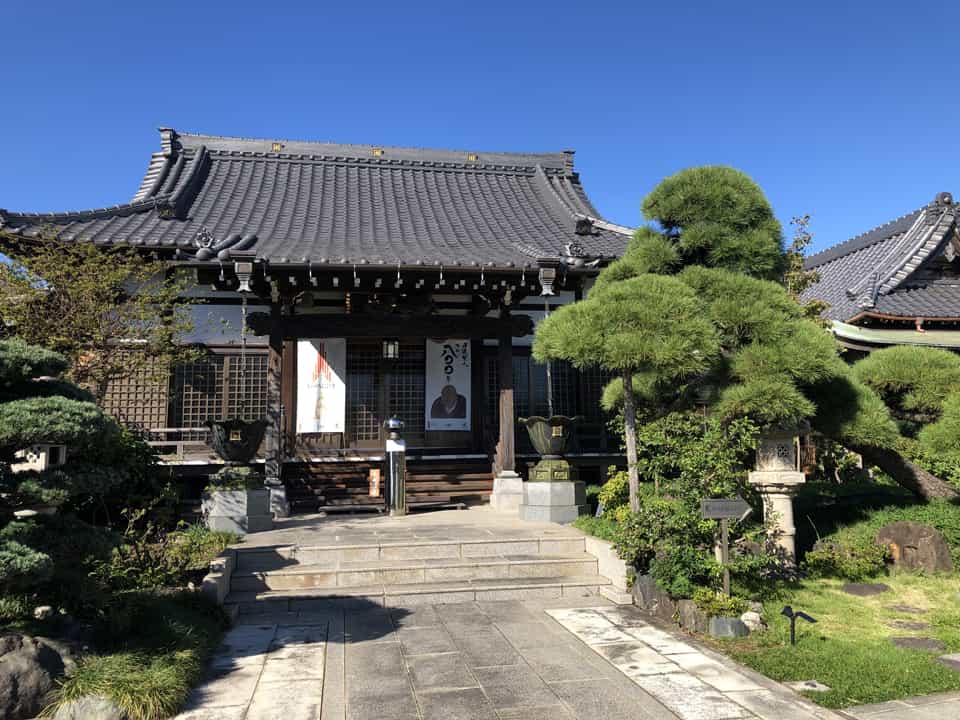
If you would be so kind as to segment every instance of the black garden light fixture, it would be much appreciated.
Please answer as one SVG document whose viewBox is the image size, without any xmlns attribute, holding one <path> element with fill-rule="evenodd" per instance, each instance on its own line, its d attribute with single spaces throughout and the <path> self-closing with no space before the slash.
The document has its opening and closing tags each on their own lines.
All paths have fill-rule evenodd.
<svg viewBox="0 0 960 720">
<path fill-rule="evenodd" d="M 790 638 L 792 646 L 796 644 L 796 619 L 800 618 L 812 624 L 817 622 L 817 620 L 802 611 L 794 611 L 792 606 L 787 605 L 782 609 L 780 614 L 786 617 L 790 620 Z"/>
<path fill-rule="evenodd" d="M 382 355 L 383 359 L 394 360 L 398 359 L 399 355 L 399 340 L 395 339 L 384 339 L 382 343 Z"/>
</svg>

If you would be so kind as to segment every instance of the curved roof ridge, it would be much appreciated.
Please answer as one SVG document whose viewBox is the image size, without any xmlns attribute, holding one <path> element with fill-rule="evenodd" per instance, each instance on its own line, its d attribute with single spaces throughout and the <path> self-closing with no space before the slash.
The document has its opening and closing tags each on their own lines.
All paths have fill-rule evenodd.
<svg viewBox="0 0 960 720">
<path fill-rule="evenodd" d="M 863 233 L 852 237 L 838 244 L 825 249 L 806 258 L 804 263 L 805 269 L 811 269 L 870 246 L 900 232 L 905 232 L 913 223 L 918 215 L 926 206 L 924 205 Z"/>
<path fill-rule="evenodd" d="M 304 153 L 325 149 L 325 154 L 336 154 L 338 150 L 342 155 L 361 158 L 406 159 L 418 159 L 461 164 L 466 167 L 499 164 L 525 165 L 531 167 L 542 163 L 553 169 L 570 170 L 572 151 L 559 151 L 539 153 L 507 151 L 444 149 L 411 146 L 340 143 L 326 141 L 210 135 L 199 133 L 182 132 L 174 130 L 174 137 L 185 147 L 195 147 L 204 143 L 211 151 L 254 146 L 263 146 L 262 153 L 302 154 L 296 148 L 302 148 Z M 275 143 L 283 146 L 281 150 L 272 150 Z M 374 156 L 375 150 L 382 152 L 383 156 Z"/>
<path fill-rule="evenodd" d="M 603 219 L 574 206 L 560 193 L 540 166 L 538 165 L 536 175 L 541 185 L 545 184 L 552 196 L 561 207 L 565 211 L 575 220 L 580 219 L 590 220 L 593 225 L 617 233 L 632 237 L 634 230 Z"/>
</svg>

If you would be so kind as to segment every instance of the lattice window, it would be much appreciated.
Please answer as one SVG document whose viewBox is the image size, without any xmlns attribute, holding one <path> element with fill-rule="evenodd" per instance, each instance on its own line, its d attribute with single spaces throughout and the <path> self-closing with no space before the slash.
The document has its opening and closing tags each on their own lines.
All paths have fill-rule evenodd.
<svg viewBox="0 0 960 720">
<path fill-rule="evenodd" d="M 399 356 L 390 369 L 391 376 L 389 398 L 389 412 L 398 416 L 405 424 L 404 434 L 423 435 L 425 428 L 425 348 L 423 344 L 410 345 L 404 344 L 399 348 Z"/>
<path fill-rule="evenodd" d="M 173 411 L 172 418 L 174 427 L 201 427 L 209 420 L 223 419 L 224 385 L 224 355 L 208 355 L 195 361 L 177 366 L 173 375 Z M 205 440 L 206 433 L 191 433 L 183 435 L 185 440 Z"/>
<path fill-rule="evenodd" d="M 225 356 L 225 385 L 227 389 L 227 398 L 226 417 L 256 420 L 265 417 L 267 412 L 267 374 L 268 356 L 262 353 L 252 354 L 248 353 L 245 358 L 235 355 Z"/>
<path fill-rule="evenodd" d="M 139 368 L 125 377 L 112 380 L 109 384 L 102 404 L 104 410 L 125 425 L 146 430 L 166 427 L 168 420 L 168 371 L 160 361 L 155 360 L 147 365 Z"/>
<path fill-rule="evenodd" d="M 531 413 L 531 397 L 529 379 L 529 367 L 530 361 L 529 357 L 523 356 L 513 356 L 512 361 L 514 388 L 514 408 L 516 417 L 528 417 Z"/>
<path fill-rule="evenodd" d="M 261 353 L 248 353 L 245 359 L 245 371 L 242 384 L 240 369 L 241 358 L 238 353 L 222 354 L 210 354 L 193 362 L 179 365 L 173 374 L 172 383 L 173 404 L 171 422 L 173 427 L 201 427 L 209 420 L 218 420 L 230 417 L 241 417 L 245 419 L 257 419 L 265 417 L 267 409 L 267 354 Z M 204 440 L 207 433 L 184 433 L 182 440 Z"/>
<path fill-rule="evenodd" d="M 605 422 L 607 418 L 600 405 L 603 389 L 613 377 L 613 373 L 596 367 L 580 369 L 581 378 L 582 396 L 579 413 L 584 416 L 587 421 Z"/>
<path fill-rule="evenodd" d="M 347 358 L 347 375 L 348 417 L 350 432 L 356 441 L 370 441 L 379 439 L 380 429 L 380 421 L 378 409 L 379 401 L 379 368 L 381 356 L 380 346 L 371 347 L 348 345 Z"/>
</svg>

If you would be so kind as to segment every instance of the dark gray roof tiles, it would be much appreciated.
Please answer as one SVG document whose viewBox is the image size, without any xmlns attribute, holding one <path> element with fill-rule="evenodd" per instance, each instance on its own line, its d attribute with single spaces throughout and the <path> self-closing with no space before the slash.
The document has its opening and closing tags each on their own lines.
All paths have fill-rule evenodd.
<svg viewBox="0 0 960 720">
<path fill-rule="evenodd" d="M 946 245 L 957 235 L 957 207 L 947 193 L 941 193 L 931 204 L 882 226 L 808 258 L 804 267 L 817 271 L 821 279 L 804 292 L 804 299 L 818 299 L 830 304 L 825 316 L 838 321 L 850 321 L 862 314 L 883 315 L 908 318 L 922 317 L 935 318 L 960 317 L 960 288 L 948 281 L 937 280 L 923 281 L 924 273 L 916 273 L 944 252 Z"/>
<path fill-rule="evenodd" d="M 130 204 L 98 210 L 55 214 L 20 214 L 0 211 L 0 227 L 30 237 L 51 226 L 63 241 L 120 244 L 183 250 L 185 258 L 196 249 L 198 235 L 211 239 L 215 250 L 228 247 L 249 249 L 274 264 L 376 264 L 517 267 L 535 265 L 538 259 L 561 257 L 567 244 L 578 242 L 588 256 L 611 258 L 621 255 L 632 230 L 599 219 L 573 170 L 573 152 L 531 154 L 430 150 L 290 141 L 237 139 L 185 134 L 161 129 L 161 152 L 152 155 L 144 178 Z M 575 234 L 577 219 L 594 220 L 590 235 Z"/>
<path fill-rule="evenodd" d="M 870 310 L 874 314 L 898 317 L 935 319 L 960 318 L 960 283 L 933 282 L 924 286 L 904 287 L 879 298 L 875 307 Z"/>
</svg>

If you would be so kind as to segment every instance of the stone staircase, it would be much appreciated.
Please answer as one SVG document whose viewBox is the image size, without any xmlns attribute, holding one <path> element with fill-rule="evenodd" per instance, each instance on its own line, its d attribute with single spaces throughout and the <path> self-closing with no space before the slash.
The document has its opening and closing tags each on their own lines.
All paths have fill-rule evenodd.
<svg viewBox="0 0 960 720">
<path fill-rule="evenodd" d="M 241 614 L 320 611 L 346 603 L 393 607 L 428 603 L 437 604 L 458 602 L 594 596 L 611 583 L 598 573 L 598 559 L 587 552 L 584 537 L 526 537 L 511 538 L 385 542 L 307 546 L 238 547 L 225 607 Z"/>
</svg>

